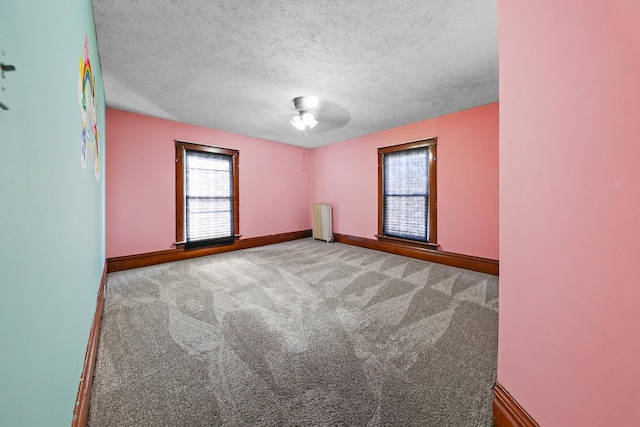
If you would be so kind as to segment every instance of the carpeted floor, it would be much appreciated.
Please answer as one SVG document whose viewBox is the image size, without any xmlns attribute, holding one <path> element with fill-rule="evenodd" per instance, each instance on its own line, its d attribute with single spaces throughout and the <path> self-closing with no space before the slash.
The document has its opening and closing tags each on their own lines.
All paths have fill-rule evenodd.
<svg viewBox="0 0 640 427">
<path fill-rule="evenodd" d="M 498 284 L 497 277 L 337 243 L 332 244 L 308 239 L 109 274 L 88 425 L 94 426 L 491 426 L 492 386 L 495 380 L 497 354 Z"/>
</svg>

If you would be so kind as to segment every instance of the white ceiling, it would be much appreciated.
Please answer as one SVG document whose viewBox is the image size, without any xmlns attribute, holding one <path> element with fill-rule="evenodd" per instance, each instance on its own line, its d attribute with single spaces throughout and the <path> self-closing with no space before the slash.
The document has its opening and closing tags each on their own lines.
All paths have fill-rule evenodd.
<svg viewBox="0 0 640 427">
<path fill-rule="evenodd" d="M 289 144 L 312 148 L 493 102 L 498 101 L 498 48 L 496 0 L 272 0 L 93 0 L 93 5 L 107 105 L 115 108 Z M 307 135 L 303 135 L 288 122 L 294 106 L 291 99 L 303 95 L 316 95 L 322 103 L 317 126 Z"/>
</svg>

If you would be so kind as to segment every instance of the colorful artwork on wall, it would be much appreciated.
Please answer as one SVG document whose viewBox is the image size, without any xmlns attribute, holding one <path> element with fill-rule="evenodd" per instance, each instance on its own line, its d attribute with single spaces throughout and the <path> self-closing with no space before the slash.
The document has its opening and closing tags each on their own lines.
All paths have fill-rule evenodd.
<svg viewBox="0 0 640 427">
<path fill-rule="evenodd" d="M 95 79 L 92 70 L 89 53 L 88 36 L 85 34 L 84 55 L 80 60 L 80 72 L 78 92 L 82 121 L 82 133 L 81 164 L 83 168 L 89 167 L 98 183 L 100 176 L 98 112 L 96 107 L 95 94 Z"/>
</svg>

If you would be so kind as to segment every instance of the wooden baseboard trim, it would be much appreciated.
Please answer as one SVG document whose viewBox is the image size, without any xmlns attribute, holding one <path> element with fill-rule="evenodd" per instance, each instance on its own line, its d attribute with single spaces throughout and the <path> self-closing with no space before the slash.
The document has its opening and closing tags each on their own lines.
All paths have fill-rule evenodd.
<svg viewBox="0 0 640 427">
<path fill-rule="evenodd" d="M 497 382 L 493 388 L 494 395 L 493 408 L 494 427 L 539 427 L 539 425 L 518 403 L 506 390 L 502 385 Z"/>
<path fill-rule="evenodd" d="M 490 259 L 459 254 L 407 245 L 401 243 L 380 241 L 371 239 L 340 234 L 335 234 L 335 241 L 338 242 L 367 248 L 409 257 L 442 264 L 494 275 L 499 276 L 499 261 Z"/>
<path fill-rule="evenodd" d="M 85 427 L 88 421 L 89 407 L 91 392 L 96 360 L 104 301 L 104 295 L 107 277 L 107 263 L 105 262 L 99 287 L 95 312 L 85 357 L 83 372 L 80 381 L 78 393 L 75 406 L 74 415 L 72 423 L 72 427 Z"/>
<path fill-rule="evenodd" d="M 233 251 L 289 241 L 311 237 L 311 230 L 298 231 L 244 239 L 240 239 L 230 245 L 202 248 L 195 248 L 191 249 L 179 248 L 134 255 L 109 258 L 107 261 L 107 270 L 109 273 L 119 271 L 148 266 L 169 262 Z"/>
</svg>

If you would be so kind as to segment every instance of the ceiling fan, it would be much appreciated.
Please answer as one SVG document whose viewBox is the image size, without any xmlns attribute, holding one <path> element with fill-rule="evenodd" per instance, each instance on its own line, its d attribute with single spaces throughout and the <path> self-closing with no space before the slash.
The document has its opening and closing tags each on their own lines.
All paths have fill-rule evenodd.
<svg viewBox="0 0 640 427">
<path fill-rule="evenodd" d="M 317 131 L 319 132 L 336 129 L 344 126 L 350 121 L 351 115 L 346 109 L 331 101 L 320 101 L 318 97 L 314 96 L 299 96 L 292 100 L 294 108 L 290 116 L 290 124 L 306 135 L 318 125 Z"/>
</svg>

